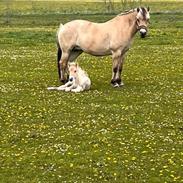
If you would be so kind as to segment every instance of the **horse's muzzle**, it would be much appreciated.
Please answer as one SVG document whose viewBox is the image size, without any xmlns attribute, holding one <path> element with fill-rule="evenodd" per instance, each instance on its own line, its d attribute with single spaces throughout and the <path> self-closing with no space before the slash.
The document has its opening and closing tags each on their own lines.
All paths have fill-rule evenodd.
<svg viewBox="0 0 183 183">
<path fill-rule="evenodd" d="M 142 28 L 139 30 L 141 38 L 145 38 L 147 34 L 147 30 L 144 28 Z"/>
</svg>

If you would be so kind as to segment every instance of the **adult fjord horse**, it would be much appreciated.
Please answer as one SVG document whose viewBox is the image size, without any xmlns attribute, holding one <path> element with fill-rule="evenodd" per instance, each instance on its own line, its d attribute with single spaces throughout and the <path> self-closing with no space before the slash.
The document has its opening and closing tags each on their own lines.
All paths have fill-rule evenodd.
<svg viewBox="0 0 183 183">
<path fill-rule="evenodd" d="M 125 53 L 128 51 L 133 38 L 138 31 L 139 31 L 142 38 L 146 36 L 147 30 L 148 22 L 150 18 L 149 12 L 149 8 L 140 7 L 142 8 L 133 9 L 126 13 L 118 15 L 112 19 L 104 23 L 94 23 L 89 21 L 81 20 L 76 20 L 69 22 L 64 25 L 61 24 L 58 33 L 58 66 L 59 78 L 61 82 L 66 82 L 66 72 L 68 63 L 73 61 L 83 52 L 96 56 L 112 55 L 112 62 L 113 60 L 112 69 L 112 77 L 111 82 L 114 87 L 117 87 L 123 85 L 121 78 L 121 74 L 123 66 Z"/>
</svg>

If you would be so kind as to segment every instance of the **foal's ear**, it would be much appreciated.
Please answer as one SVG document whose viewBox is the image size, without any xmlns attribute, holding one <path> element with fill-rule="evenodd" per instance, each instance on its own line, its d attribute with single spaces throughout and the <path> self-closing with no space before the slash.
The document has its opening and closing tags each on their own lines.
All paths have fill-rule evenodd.
<svg viewBox="0 0 183 183">
<path fill-rule="evenodd" d="M 148 5 L 147 9 L 148 13 L 150 11 L 150 7 Z"/>
<path fill-rule="evenodd" d="M 137 12 L 141 11 L 140 10 L 139 6 L 137 9 Z"/>
</svg>

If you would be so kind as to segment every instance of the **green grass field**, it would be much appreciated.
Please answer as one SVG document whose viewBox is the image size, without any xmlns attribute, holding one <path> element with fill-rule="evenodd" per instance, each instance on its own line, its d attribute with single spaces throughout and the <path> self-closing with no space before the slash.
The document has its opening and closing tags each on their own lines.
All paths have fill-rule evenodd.
<svg viewBox="0 0 183 183">
<path fill-rule="evenodd" d="M 48 11 L 47 3 L 41 5 L 37 2 L 37 9 L 33 12 L 26 14 L 25 7 L 21 10 L 17 10 L 16 5 L 7 18 L 4 4 L 0 2 L 0 96 L 0 132 L 1 136 L 0 147 L 0 182 L 5 183 L 77 183 L 94 183 L 98 182 L 121 183 L 162 183 L 183 182 L 183 68 L 183 14 L 181 10 L 183 3 L 165 3 L 168 13 L 163 13 L 165 6 L 159 10 L 156 3 L 149 3 L 152 7 L 151 24 L 149 28 L 149 36 L 145 39 L 140 39 L 138 33 L 133 44 L 127 55 L 124 67 L 123 78 L 125 86 L 121 88 L 112 88 L 110 84 L 112 66 L 111 57 L 94 57 L 84 54 L 79 57 L 78 62 L 88 73 L 92 81 L 92 87 L 89 91 L 77 94 L 52 91 L 47 91 L 46 87 L 59 85 L 57 72 L 55 35 L 60 22 L 64 22 L 80 18 L 99 22 L 106 21 L 115 15 L 98 13 L 91 8 L 101 6 L 101 4 L 90 4 L 84 7 L 95 14 L 70 14 L 56 13 Z M 76 6 L 76 13 L 80 8 L 83 10 L 83 4 Z"/>
</svg>

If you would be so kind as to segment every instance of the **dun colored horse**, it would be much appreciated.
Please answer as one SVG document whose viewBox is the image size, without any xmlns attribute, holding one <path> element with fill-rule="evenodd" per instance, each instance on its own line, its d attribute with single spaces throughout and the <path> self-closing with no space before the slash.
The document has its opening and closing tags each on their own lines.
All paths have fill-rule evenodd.
<svg viewBox="0 0 183 183">
<path fill-rule="evenodd" d="M 112 77 L 111 82 L 114 87 L 118 87 L 124 84 L 121 79 L 121 74 L 123 67 L 124 60 L 125 54 L 128 51 L 134 36 L 139 31 L 142 38 L 146 37 L 148 22 L 150 18 L 149 12 L 149 8 L 140 7 L 118 15 L 112 19 L 104 23 L 96 23 L 84 20 L 76 20 L 69 22 L 64 25 L 61 24 L 58 33 L 58 69 L 60 81 L 65 83 L 67 79 L 66 75 L 66 71 L 68 62 L 72 62 L 83 52 L 96 56 L 112 55 L 113 66 L 112 67 Z"/>
</svg>

